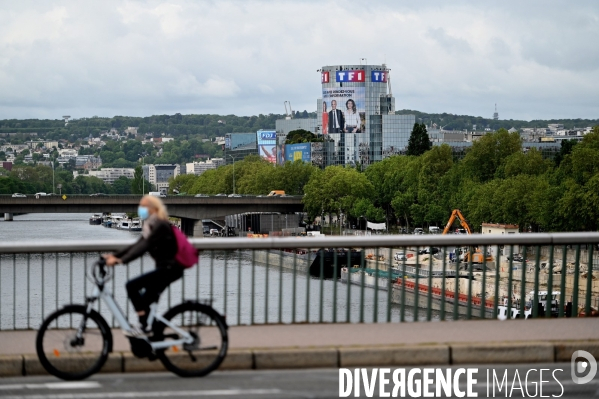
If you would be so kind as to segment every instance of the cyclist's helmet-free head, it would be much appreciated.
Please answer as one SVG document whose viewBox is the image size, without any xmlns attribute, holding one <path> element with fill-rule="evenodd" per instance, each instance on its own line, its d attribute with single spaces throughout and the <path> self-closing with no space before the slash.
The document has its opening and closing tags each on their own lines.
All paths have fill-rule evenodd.
<svg viewBox="0 0 599 399">
<path fill-rule="evenodd" d="M 145 195 L 141 200 L 139 206 L 141 208 L 146 208 L 150 215 L 155 215 L 159 219 L 163 220 L 168 221 L 168 215 L 166 207 L 158 196 Z"/>
</svg>

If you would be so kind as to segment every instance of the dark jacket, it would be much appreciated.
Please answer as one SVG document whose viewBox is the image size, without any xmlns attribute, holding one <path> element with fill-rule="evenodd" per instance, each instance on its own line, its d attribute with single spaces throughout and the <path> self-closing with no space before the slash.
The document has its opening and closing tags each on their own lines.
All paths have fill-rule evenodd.
<svg viewBox="0 0 599 399">
<path fill-rule="evenodd" d="M 334 110 L 329 111 L 329 122 L 328 120 L 329 126 L 329 133 L 333 132 L 334 126 L 334 117 L 333 112 L 336 112 L 337 116 L 337 122 L 339 126 L 339 132 L 343 132 L 345 128 L 345 124 L 344 115 L 342 111 L 338 109 L 334 109 Z"/>
<path fill-rule="evenodd" d="M 114 254 L 116 257 L 121 259 L 122 263 L 126 264 L 148 252 L 155 261 L 157 268 L 173 266 L 180 266 L 174 259 L 178 250 L 177 242 L 169 222 L 162 220 L 157 220 L 153 225 L 149 236 L 147 239 L 142 236 L 136 243 Z"/>
</svg>

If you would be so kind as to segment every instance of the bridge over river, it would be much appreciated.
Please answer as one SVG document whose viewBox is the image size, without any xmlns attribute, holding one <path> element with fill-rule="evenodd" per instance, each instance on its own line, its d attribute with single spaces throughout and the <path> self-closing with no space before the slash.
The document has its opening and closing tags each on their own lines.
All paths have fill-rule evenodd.
<svg viewBox="0 0 599 399">
<path fill-rule="evenodd" d="M 182 228 L 188 235 L 202 237 L 203 231 L 201 219 L 223 219 L 227 215 L 250 212 L 271 212 L 290 213 L 303 211 L 302 197 L 264 197 L 246 196 L 233 198 L 212 196 L 207 197 L 173 196 L 162 198 L 168 209 L 170 216 L 182 218 Z M 136 212 L 141 195 L 122 195 L 100 196 L 78 195 L 52 196 L 44 196 L 37 198 L 32 195 L 25 198 L 14 198 L 10 196 L 0 196 L 0 212 L 5 213 L 5 220 L 10 220 L 13 213 L 77 213 Z"/>
</svg>

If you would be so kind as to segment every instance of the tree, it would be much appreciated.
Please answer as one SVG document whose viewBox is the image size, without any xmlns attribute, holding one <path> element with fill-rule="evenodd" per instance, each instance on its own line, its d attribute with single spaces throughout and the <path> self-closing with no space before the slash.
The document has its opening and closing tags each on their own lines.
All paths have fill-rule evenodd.
<svg viewBox="0 0 599 399">
<path fill-rule="evenodd" d="M 144 179 L 142 167 L 143 166 L 139 165 L 135 167 L 133 180 L 131 182 L 131 193 L 136 194 L 144 194 L 150 189 L 149 185 L 144 188 Z"/>
<path fill-rule="evenodd" d="M 132 186 L 131 180 L 124 176 L 120 176 L 117 180 L 112 183 L 112 189 L 111 191 L 115 194 L 131 194 L 131 190 Z"/>
<path fill-rule="evenodd" d="M 511 133 L 504 129 L 500 129 L 499 131 L 483 135 L 480 139 L 474 142 L 472 147 L 467 153 L 462 162 L 462 170 L 466 177 L 483 182 L 493 179 L 497 170 L 505 159 L 511 155 L 522 151 L 521 138 L 517 132 Z"/>
<path fill-rule="evenodd" d="M 417 156 L 421 155 L 427 151 L 431 149 L 432 145 L 431 143 L 424 123 L 419 124 L 415 123 L 409 139 L 407 151 L 407 155 L 412 155 Z"/>
<path fill-rule="evenodd" d="M 323 138 L 318 136 L 311 132 L 303 129 L 298 129 L 289 132 L 286 137 L 285 144 L 296 144 L 301 143 L 318 142 L 322 142 Z"/>
<path fill-rule="evenodd" d="M 348 214 L 358 200 L 363 198 L 372 199 L 374 192 L 374 188 L 364 174 L 358 172 L 352 168 L 346 168 L 339 166 L 330 166 L 322 170 L 317 170 L 311 176 L 309 181 L 304 188 L 305 194 L 303 200 L 305 208 L 309 215 L 313 218 L 323 212 L 330 213 L 339 213 L 339 211 Z"/>
</svg>

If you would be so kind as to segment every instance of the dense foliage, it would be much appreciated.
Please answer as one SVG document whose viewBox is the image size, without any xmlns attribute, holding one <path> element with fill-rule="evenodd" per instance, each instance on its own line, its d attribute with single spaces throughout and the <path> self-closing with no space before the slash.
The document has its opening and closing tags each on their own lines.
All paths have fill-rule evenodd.
<svg viewBox="0 0 599 399">
<path fill-rule="evenodd" d="M 298 129 L 291 131 L 287 134 L 285 144 L 294 144 L 316 142 L 322 142 L 324 139 L 311 132 L 303 129 Z"/>
<path fill-rule="evenodd" d="M 96 177 L 80 175 L 74 178 L 72 171 L 56 168 L 54 172 L 54 187 L 56 193 L 69 194 L 92 194 L 96 193 L 113 194 L 126 194 L 141 193 L 141 180 L 129 179 L 123 176 L 118 179 L 112 184 L 107 184 L 102 180 Z M 11 172 L 0 169 L 0 194 L 11 194 L 15 193 L 32 194 L 39 192 L 53 193 L 53 172 L 51 167 L 42 165 L 35 166 L 15 166 Z M 145 191 L 146 193 L 152 190 L 150 183 L 146 179 L 145 184 Z M 141 171 L 141 167 L 139 167 L 139 174 Z"/>
<path fill-rule="evenodd" d="M 249 157 L 235 164 L 236 192 L 244 194 L 265 194 L 272 190 L 284 190 L 289 194 L 304 194 L 305 209 L 312 218 L 324 213 L 345 214 L 354 222 L 364 215 L 370 221 L 380 222 L 386 219 L 404 226 L 444 225 L 453 209 L 458 208 L 466 215 L 475 231 L 479 231 L 483 222 L 518 224 L 523 231 L 564 231 L 597 230 L 599 226 L 599 127 L 595 127 L 592 133 L 586 135 L 581 143 L 567 142 L 562 148 L 559 160 L 546 160 L 536 148 L 523 152 L 519 135 L 503 130 L 485 135 L 475 143 L 462 160 L 454 161 L 451 148 L 446 145 L 434 147 L 420 156 L 394 156 L 369 166 L 363 173 L 356 169 L 332 166 L 322 170 L 300 162 L 290 163 L 277 167 L 256 157 Z M 233 164 L 206 172 L 200 176 L 180 176 L 172 182 L 171 187 L 183 192 L 211 194 L 233 192 Z"/>
</svg>

